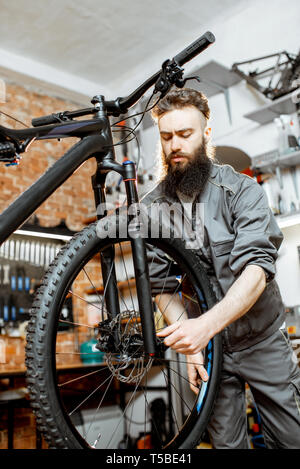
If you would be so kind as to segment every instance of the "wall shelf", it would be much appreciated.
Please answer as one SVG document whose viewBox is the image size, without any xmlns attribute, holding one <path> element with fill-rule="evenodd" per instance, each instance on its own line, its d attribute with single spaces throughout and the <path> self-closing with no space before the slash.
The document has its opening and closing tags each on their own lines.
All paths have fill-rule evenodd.
<svg viewBox="0 0 300 469">
<path fill-rule="evenodd" d="M 265 124 L 273 121 L 275 117 L 279 117 L 282 114 L 291 114 L 297 111 L 297 105 L 293 102 L 292 98 L 294 93 L 289 94 L 281 97 L 267 104 L 256 110 L 244 115 L 244 117 L 260 124 Z"/>
<path fill-rule="evenodd" d="M 233 71 L 229 69 L 217 62 L 212 60 L 203 66 L 193 71 L 192 75 L 198 75 L 203 82 L 199 83 L 197 81 L 193 82 L 193 88 L 200 89 L 208 98 L 213 96 L 217 94 L 223 89 L 227 89 L 242 81 L 241 77 Z"/>
<path fill-rule="evenodd" d="M 291 152 L 280 156 L 278 150 L 272 150 L 274 151 L 258 156 L 252 158 L 252 166 L 251 166 L 253 170 L 259 170 L 263 172 L 267 172 L 276 168 L 276 167 L 283 168 L 288 168 L 293 166 L 300 165 L 300 150 Z"/>
<path fill-rule="evenodd" d="M 276 220 L 280 229 L 282 229 L 286 228 L 300 224 L 300 212 L 296 212 L 286 215 L 279 215 L 275 217 Z"/>
<path fill-rule="evenodd" d="M 208 98 L 209 98 L 221 92 L 228 93 L 228 89 L 243 80 L 238 74 L 219 63 L 213 60 L 194 70 L 186 76 L 199 76 L 201 83 L 195 80 L 189 81 L 187 86 L 202 92 Z M 149 113 L 146 113 L 143 119 L 142 129 L 144 130 L 154 126 L 154 122 Z M 144 97 L 141 101 L 142 109 L 148 100 Z M 228 102 L 229 107 L 229 99 L 227 96 Z"/>
</svg>

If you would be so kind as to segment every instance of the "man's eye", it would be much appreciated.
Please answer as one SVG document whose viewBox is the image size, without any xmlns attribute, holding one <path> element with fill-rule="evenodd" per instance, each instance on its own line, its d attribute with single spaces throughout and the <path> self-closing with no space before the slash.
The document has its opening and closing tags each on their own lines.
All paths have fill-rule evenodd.
<svg viewBox="0 0 300 469">
<path fill-rule="evenodd" d="M 192 134 L 190 133 L 186 133 L 182 135 L 183 138 L 187 138 Z"/>
</svg>

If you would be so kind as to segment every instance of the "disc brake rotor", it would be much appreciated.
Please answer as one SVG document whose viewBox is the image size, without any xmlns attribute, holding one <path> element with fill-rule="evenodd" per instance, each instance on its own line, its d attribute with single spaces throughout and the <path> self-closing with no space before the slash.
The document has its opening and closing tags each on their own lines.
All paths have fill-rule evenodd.
<svg viewBox="0 0 300 469">
<path fill-rule="evenodd" d="M 140 382 L 151 367 L 153 360 L 154 359 L 145 355 L 141 329 L 140 316 L 134 311 L 125 311 L 112 320 L 110 325 L 112 331 L 117 331 L 119 353 L 114 353 L 108 352 L 106 355 L 107 364 L 112 374 L 121 382 L 136 383 Z"/>
</svg>

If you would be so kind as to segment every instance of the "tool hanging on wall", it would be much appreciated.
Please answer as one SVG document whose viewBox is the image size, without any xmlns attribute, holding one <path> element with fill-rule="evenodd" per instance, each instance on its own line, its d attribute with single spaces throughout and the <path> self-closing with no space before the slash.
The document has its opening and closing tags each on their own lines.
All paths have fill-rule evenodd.
<svg viewBox="0 0 300 469">
<path fill-rule="evenodd" d="M 57 252 L 61 247 L 63 243 L 50 241 L 42 238 L 39 240 L 19 235 L 15 235 L 3 243 L 0 248 L 0 281 L 1 291 L 0 314 L 0 326 L 1 332 L 11 336 L 19 337 L 19 325 L 28 320 L 34 294 L 39 285 L 44 274 L 50 263 L 54 258 Z M 68 308 L 72 311 L 71 303 Z"/>
<path fill-rule="evenodd" d="M 8 240 L 2 244 L 0 251 L 0 259 L 2 259 L 2 265 L 4 259 L 28 263 L 30 264 L 47 268 L 54 258 L 63 244 L 55 244 L 52 242 L 45 242 L 25 240 Z M 7 283 L 7 270 L 10 266 L 3 266 L 5 273 L 5 283 Z"/>
</svg>

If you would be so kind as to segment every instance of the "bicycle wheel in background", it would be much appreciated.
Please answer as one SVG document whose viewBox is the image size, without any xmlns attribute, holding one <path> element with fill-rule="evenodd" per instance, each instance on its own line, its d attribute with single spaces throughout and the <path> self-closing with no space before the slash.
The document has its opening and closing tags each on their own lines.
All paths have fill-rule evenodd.
<svg viewBox="0 0 300 469">
<path fill-rule="evenodd" d="M 37 424 L 51 448 L 82 448 L 111 449 L 136 447 L 143 448 L 195 448 L 208 423 L 218 388 L 221 364 L 221 339 L 218 335 L 210 341 L 204 353 L 205 363 L 209 376 L 208 383 L 202 383 L 197 396 L 190 390 L 186 368 L 186 357 L 168 349 L 155 359 L 144 356 L 143 345 L 137 303 L 130 243 L 128 239 L 98 239 L 95 223 L 76 235 L 61 251 L 51 266 L 36 297 L 28 327 L 26 352 L 27 380 Z M 182 281 L 189 283 L 189 299 L 201 314 L 214 305 L 215 298 L 204 270 L 194 255 L 177 239 L 145 239 L 148 247 L 158 247 L 168 260 L 167 276 L 176 265 L 179 286 Z M 113 245 L 115 249 L 115 266 L 119 296 L 120 313 L 111 323 L 107 318 L 104 300 L 99 253 Z M 107 352 L 102 357 L 98 350 L 83 349 L 96 344 L 99 336 L 98 322 L 102 323 L 100 335 L 108 348 L 109 337 L 104 330 L 113 331 L 119 337 L 122 353 Z M 163 327 L 161 312 L 157 311 L 155 315 L 156 329 Z M 72 302 L 72 319 L 65 314 Z"/>
</svg>

